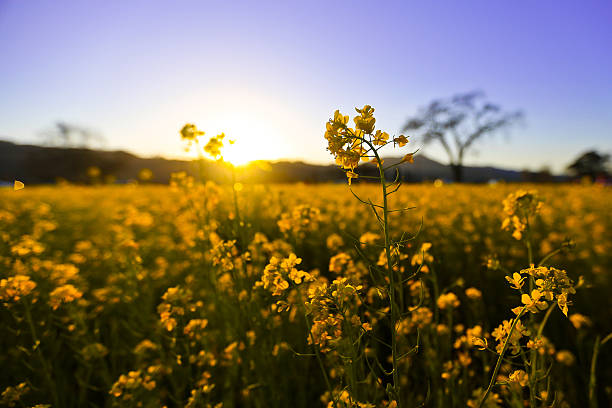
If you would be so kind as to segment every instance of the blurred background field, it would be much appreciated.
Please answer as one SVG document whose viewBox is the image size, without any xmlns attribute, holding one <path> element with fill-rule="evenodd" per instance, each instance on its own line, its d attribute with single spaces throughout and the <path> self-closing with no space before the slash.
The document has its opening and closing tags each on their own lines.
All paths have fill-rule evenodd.
<svg viewBox="0 0 612 408">
<path fill-rule="evenodd" d="M 299 268 L 330 280 L 341 274 L 361 276 L 367 294 L 367 274 L 356 250 L 356 239 L 366 233 L 380 233 L 367 207 L 357 202 L 345 185 L 242 185 L 237 196 L 244 223 L 240 233 L 249 248 L 235 248 L 230 269 L 242 270 L 238 260 L 246 249 L 251 252 L 241 289 L 214 262 L 216 240 L 235 237 L 232 220 L 235 216 L 230 187 L 187 185 L 180 189 L 160 185 L 33 187 L 16 192 L 0 191 L 0 251 L 3 277 L 26 274 L 37 286 L 24 300 L 31 303 L 31 313 L 40 345 L 34 346 L 21 301 L 5 303 L 1 310 L 2 344 L 0 383 L 6 386 L 26 381 L 29 391 L 21 398 L 26 404 L 53 403 L 44 370 L 48 370 L 56 388 L 59 406 L 108 405 L 141 406 L 179 405 L 187 403 L 191 390 L 199 390 L 197 404 L 225 402 L 225 406 L 315 406 L 325 389 L 313 358 L 295 355 L 309 352 L 301 315 L 274 312 L 274 299 L 253 288 L 270 256 L 296 253 L 303 260 Z M 612 195 L 609 189 L 598 185 L 448 185 L 440 184 L 404 185 L 394 197 L 393 206 L 416 208 L 390 218 L 394 229 L 418 235 L 403 251 L 412 258 L 424 242 L 432 242 L 430 267 L 435 270 L 439 287 L 456 293 L 462 303 L 454 313 L 452 326 L 460 323 L 436 358 L 428 357 L 428 341 L 402 374 L 413 401 L 424 400 L 426 392 L 422 376 L 429 379 L 444 406 L 463 406 L 473 390 L 486 383 L 486 373 L 477 368 L 486 362 L 486 351 L 470 350 L 474 362 L 462 383 L 450 391 L 427 371 L 428 365 L 443 373 L 443 360 L 455 353 L 450 345 L 477 322 L 489 333 L 501 320 L 509 317 L 513 294 L 503 276 L 525 267 L 525 249 L 502 228 L 502 199 L 518 188 L 537 189 L 545 203 L 532 232 L 536 259 L 572 239 L 571 249 L 555 256 L 553 262 L 575 280 L 582 275 L 587 285 L 573 297 L 569 313 L 586 316 L 577 326 L 559 312 L 552 315 L 544 335 L 555 339 L 553 354 L 565 349 L 573 355 L 573 360 L 553 363 L 552 372 L 564 399 L 571 406 L 582 406 L 588 387 L 594 337 L 611 332 L 612 215 L 609 211 Z M 169 332 L 158 308 L 170 287 L 190 291 L 183 317 L 177 320 L 178 327 Z M 602 348 L 598 369 L 601 402 L 609 401 L 612 352 Z M 54 288 L 73 284 L 76 297 L 65 296 L 56 309 L 49 304 Z M 334 272 L 329 259 L 344 253 L 358 265 Z M 195 336 L 184 329 L 190 320 L 206 319 L 206 328 Z M 353 188 L 360 196 L 376 198 L 377 187 L 365 184 Z M 472 300 L 463 293 L 472 286 L 479 289 L 483 299 Z M 129 388 L 119 377 L 137 372 Z M 39 351 L 45 356 L 45 364 L 35 357 Z M 377 258 L 379 250 L 371 249 L 368 255 Z M 497 261 L 506 269 L 494 270 Z M 258 318 L 240 315 L 256 312 Z M 449 323 L 442 314 L 438 323 Z M 428 298 L 424 305 L 434 309 Z"/>
</svg>

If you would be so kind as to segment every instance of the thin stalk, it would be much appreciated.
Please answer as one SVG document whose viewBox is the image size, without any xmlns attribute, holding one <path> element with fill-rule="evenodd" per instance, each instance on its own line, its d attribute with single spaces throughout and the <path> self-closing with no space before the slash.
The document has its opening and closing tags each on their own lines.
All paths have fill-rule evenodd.
<svg viewBox="0 0 612 408">
<path fill-rule="evenodd" d="M 307 328 L 312 345 L 315 352 L 316 358 L 322 373 L 327 387 L 330 394 L 330 398 L 333 399 L 333 389 L 323 362 L 320 352 L 315 343 L 314 337 L 312 333 L 312 325 L 305 306 L 301 292 L 298 289 L 299 300 L 304 316 Z"/>
<path fill-rule="evenodd" d="M 236 183 L 236 173 L 235 166 L 231 164 L 232 183 L 231 187 L 233 195 L 233 200 L 235 216 L 235 223 L 236 235 L 239 241 L 240 251 L 245 252 L 247 244 L 243 226 L 244 224 L 241 217 L 240 210 L 238 202 L 238 195 L 235 187 Z M 246 279 L 247 275 L 247 270 L 246 263 L 243 259 L 241 262 L 243 272 L 243 276 L 240 282 L 234 282 L 239 285 L 239 289 L 244 289 L 242 283 L 242 279 Z"/>
<path fill-rule="evenodd" d="M 387 263 L 387 270 L 389 278 L 389 290 L 391 323 L 391 333 L 392 359 L 393 369 L 392 373 L 393 379 L 393 391 L 398 406 L 402 407 L 401 398 L 401 387 L 399 377 L 397 337 L 396 324 L 400 319 L 401 312 L 397 309 L 396 296 L 397 287 L 396 289 L 395 275 L 392 264 L 391 247 L 392 246 L 389 230 L 389 225 L 388 214 L 389 216 L 387 185 L 385 179 L 383 161 L 380 157 L 376 148 L 368 139 L 351 134 L 355 139 L 365 143 L 374 154 L 376 164 L 379 170 L 379 176 L 383 198 L 382 213 L 382 219 L 376 210 L 376 207 L 381 208 L 370 202 L 369 203 L 383 229 L 385 242 L 385 252 Z"/>
<path fill-rule="evenodd" d="M 481 408 L 486 400 L 491 390 L 495 384 L 498 373 L 501 366 L 502 361 L 506 351 L 509 345 L 510 339 L 512 335 L 518 321 L 525 311 L 527 307 L 523 307 L 512 323 L 511 327 L 495 366 L 490 382 L 477 408 Z"/>
<path fill-rule="evenodd" d="M 530 405 L 532 408 L 536 406 L 537 390 L 537 385 L 536 381 L 538 353 L 534 348 L 530 353 L 530 366 L 529 383 Z M 525 243 L 527 248 L 528 256 L 528 264 L 530 268 L 533 264 L 533 252 L 531 240 L 531 232 L 528 215 L 526 218 L 526 239 Z M 533 292 L 535 285 L 535 281 L 534 277 L 530 275 L 529 278 L 529 296 Z M 532 329 L 534 324 L 533 316 L 529 315 L 528 318 Z M 540 325 L 540 329 L 543 329 L 543 325 Z M 543 324 L 547 319 L 546 315 Z M 541 334 L 540 330 L 538 334 Z"/>
<path fill-rule="evenodd" d="M 394 272 L 392 265 L 391 252 L 391 243 L 389 231 L 387 189 L 384 172 L 382 165 L 382 161 L 379 156 L 377 151 L 373 149 L 375 154 L 378 165 L 383 197 L 383 216 L 384 226 L 385 248 L 387 263 L 387 267 L 390 280 L 390 288 L 389 292 L 390 298 L 391 328 L 392 352 L 393 374 L 393 388 L 396 395 L 398 406 L 402 406 L 401 401 L 400 385 L 397 356 L 398 358 L 397 340 L 396 325 L 398 318 L 398 312 L 395 297 L 396 290 Z"/>
<path fill-rule="evenodd" d="M 40 342 L 38 338 L 28 302 L 24 299 L 23 303 L 25 308 L 26 319 L 30 328 L 32 340 L 33 340 L 36 351 L 43 369 L 44 376 L 47 383 L 54 402 L 54 406 L 60 406 L 59 398 L 57 392 L 54 381 L 53 381 L 49 366 L 41 350 L 40 346 Z"/>
<path fill-rule="evenodd" d="M 611 339 L 612 339 L 612 333 L 607 336 L 602 341 L 600 336 L 597 336 L 595 342 L 593 349 L 593 353 L 591 361 L 590 371 L 589 386 L 589 408 L 597 408 L 598 406 L 596 391 L 596 367 L 600 346 L 603 345 Z"/>
<path fill-rule="evenodd" d="M 538 264 L 538 266 L 542 266 L 551 258 L 557 254 L 561 252 L 561 248 L 558 248 L 546 255 Z"/>
<path fill-rule="evenodd" d="M 596 394 L 596 368 L 597 358 L 599 351 L 601 337 L 597 336 L 594 344 L 592 357 L 590 369 L 589 388 L 589 408 L 597 408 L 598 406 Z"/>
</svg>

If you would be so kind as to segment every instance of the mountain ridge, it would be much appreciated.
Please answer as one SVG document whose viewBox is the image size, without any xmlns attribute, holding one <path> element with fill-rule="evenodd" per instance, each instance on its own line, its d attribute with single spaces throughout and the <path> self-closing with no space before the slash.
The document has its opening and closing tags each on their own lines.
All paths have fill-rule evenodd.
<svg viewBox="0 0 612 408">
<path fill-rule="evenodd" d="M 199 164 L 194 160 L 182 160 L 157 157 L 146 158 L 120 150 L 100 150 L 72 147 L 51 147 L 23 144 L 0 140 L 0 181 L 10 182 L 17 179 L 26 183 L 50 183 L 63 179 L 71 182 L 84 183 L 88 182 L 87 169 L 92 166 L 98 167 L 103 175 L 110 176 L 121 182 L 137 179 L 139 171 L 145 168 L 150 169 L 153 174 L 152 183 L 168 183 L 171 173 L 183 171 L 195 176 L 200 171 L 204 179 L 222 183 L 228 179 L 228 169 L 213 161 L 204 160 Z M 240 172 L 241 180 L 255 182 L 287 183 L 296 182 L 333 182 L 346 180 L 343 172 L 334 164 L 325 165 L 308 163 L 301 161 L 278 160 L 270 162 L 263 168 L 255 163 L 245 166 Z M 408 182 L 419 182 L 437 179 L 452 180 L 451 167 L 418 153 L 413 164 L 405 163 L 397 166 L 401 180 Z M 517 181 L 563 181 L 566 177 L 547 175 L 546 180 L 534 180 L 535 175 L 541 174 L 487 166 L 464 166 L 465 182 L 482 183 L 492 180 Z M 373 164 L 363 164 L 359 168 L 364 175 L 374 171 Z M 386 157 L 385 162 L 391 164 L 397 163 L 402 159 L 397 157 Z M 394 178 L 395 170 L 387 171 L 386 178 Z"/>
</svg>

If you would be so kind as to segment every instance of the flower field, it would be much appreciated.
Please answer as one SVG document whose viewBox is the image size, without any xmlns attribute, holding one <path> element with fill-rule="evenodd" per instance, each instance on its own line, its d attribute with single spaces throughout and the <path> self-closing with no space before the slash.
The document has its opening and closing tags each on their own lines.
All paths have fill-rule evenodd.
<svg viewBox="0 0 612 408">
<path fill-rule="evenodd" d="M 378 215 L 371 210 L 383 207 L 379 184 L 355 184 L 350 191 L 346 185 L 203 185 L 181 174 L 168 186 L 27 187 L 19 191 L 0 190 L 0 405 L 9 406 L 237 407 L 366 407 L 429 406 L 440 407 L 607 406 L 612 400 L 612 354 L 608 335 L 611 331 L 612 191 L 600 186 L 562 185 L 405 185 L 389 197 L 388 208 L 407 209 Z"/>
</svg>

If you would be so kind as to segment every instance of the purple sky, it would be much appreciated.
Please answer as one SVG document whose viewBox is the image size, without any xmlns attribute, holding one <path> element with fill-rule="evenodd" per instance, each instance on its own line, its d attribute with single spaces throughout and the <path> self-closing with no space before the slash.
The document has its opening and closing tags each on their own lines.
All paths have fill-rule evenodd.
<svg viewBox="0 0 612 408">
<path fill-rule="evenodd" d="M 210 135 L 224 131 L 255 159 L 293 158 L 322 163 L 331 160 L 323 136 L 324 124 L 337 107 L 353 116 L 352 106 L 374 105 L 378 127 L 396 134 L 407 116 L 432 99 L 476 89 L 485 91 L 489 99 L 508 109 L 522 109 L 526 114 L 525 124 L 512 131 L 509 138 L 500 137 L 483 141 L 466 162 L 536 170 L 546 165 L 559 172 L 582 151 L 592 148 L 612 152 L 612 3 L 608 1 L 463 1 L 339 2 L 249 1 L 68 1 L 0 0 L 0 137 L 24 143 L 40 141 L 39 133 L 61 120 L 97 129 L 107 140 L 106 148 L 120 148 L 144 155 L 185 156 L 177 131 L 186 122 L 194 122 Z M 425 149 L 427 155 L 445 161 L 444 153 L 434 145 Z"/>
</svg>

